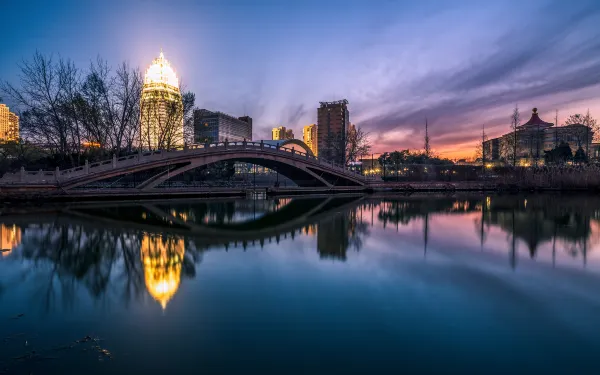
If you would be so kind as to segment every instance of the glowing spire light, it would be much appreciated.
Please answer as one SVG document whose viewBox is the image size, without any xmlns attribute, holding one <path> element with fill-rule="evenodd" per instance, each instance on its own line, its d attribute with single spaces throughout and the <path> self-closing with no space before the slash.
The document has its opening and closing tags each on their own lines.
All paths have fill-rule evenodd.
<svg viewBox="0 0 600 375">
<path fill-rule="evenodd" d="M 161 51 L 159 57 L 153 60 L 151 65 L 146 71 L 145 75 L 144 84 L 156 84 L 156 83 L 168 85 L 178 89 L 179 85 L 178 79 L 176 74 L 171 66 L 170 62 L 165 58 L 161 47 Z"/>
</svg>

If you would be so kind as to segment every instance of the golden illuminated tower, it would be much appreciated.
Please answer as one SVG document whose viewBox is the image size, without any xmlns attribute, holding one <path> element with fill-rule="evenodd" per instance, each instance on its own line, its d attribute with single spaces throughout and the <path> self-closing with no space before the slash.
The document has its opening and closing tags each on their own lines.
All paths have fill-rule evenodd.
<svg viewBox="0 0 600 375">
<path fill-rule="evenodd" d="M 154 59 L 150 67 L 146 70 L 140 104 L 140 147 L 144 149 L 166 149 L 183 146 L 184 142 L 183 125 L 183 105 L 182 98 L 179 88 L 179 81 L 173 69 L 161 50 L 158 58 Z"/>
<path fill-rule="evenodd" d="M 315 156 L 319 155 L 318 154 L 317 145 L 317 126 L 316 124 L 312 124 L 303 127 L 303 140 L 305 144 L 309 147 Z"/>
<path fill-rule="evenodd" d="M 0 103 L 0 142 L 18 141 L 19 137 L 19 118 L 16 114 L 12 113 L 6 105 Z"/>
<path fill-rule="evenodd" d="M 185 245 L 183 239 L 169 236 L 155 235 L 145 234 L 142 240 L 141 249 L 141 254 L 144 272 L 146 286 L 149 293 L 165 309 L 167 304 L 177 292 L 180 283 L 183 259 L 185 252 Z"/>
<path fill-rule="evenodd" d="M 272 140 L 285 140 L 286 132 L 286 128 L 282 126 L 281 127 L 277 127 L 272 129 Z"/>
</svg>

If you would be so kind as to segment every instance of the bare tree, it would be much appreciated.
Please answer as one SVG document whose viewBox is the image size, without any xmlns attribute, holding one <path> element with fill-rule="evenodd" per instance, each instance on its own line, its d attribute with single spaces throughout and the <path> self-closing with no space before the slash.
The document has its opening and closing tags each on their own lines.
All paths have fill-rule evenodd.
<svg viewBox="0 0 600 375">
<path fill-rule="evenodd" d="M 71 96 L 66 86 L 75 85 L 78 78 L 76 69 L 72 69 L 72 64 L 61 60 L 57 63 L 53 61 L 52 56 L 47 57 L 36 51 L 31 61 L 24 61 L 19 65 L 20 71 L 20 87 L 18 88 L 7 82 L 2 83 L 2 89 L 7 96 L 11 97 L 22 110 L 20 121 L 20 126 L 24 136 L 29 138 L 33 141 L 43 144 L 54 153 L 58 153 L 64 156 L 70 154 L 73 150 L 73 135 L 71 123 L 72 117 L 68 111 L 65 113 L 64 99 Z"/>
<path fill-rule="evenodd" d="M 485 126 L 483 123 L 482 128 L 482 139 L 481 143 L 482 147 L 482 164 L 484 173 L 485 173 L 486 161 L 486 147 L 487 136 L 485 132 Z"/>
<path fill-rule="evenodd" d="M 369 137 L 369 133 L 365 132 L 360 126 L 350 128 L 346 136 L 346 145 L 345 149 L 346 159 L 346 164 L 350 162 L 358 161 L 362 157 L 368 155 L 371 149 L 371 145 Z"/>
<path fill-rule="evenodd" d="M 476 144 L 475 149 L 475 161 L 476 161 L 481 158 L 482 162 L 482 166 L 485 168 L 486 161 L 486 157 L 490 157 L 490 156 L 486 151 L 486 142 L 488 141 L 488 137 L 486 133 L 485 132 L 485 127 L 486 126 L 482 125 L 482 132 L 481 141 Z"/>
<path fill-rule="evenodd" d="M 500 155 L 502 159 L 503 159 L 505 163 L 510 164 L 514 162 L 514 136 L 512 132 L 501 137 L 500 142 Z"/>
<path fill-rule="evenodd" d="M 558 120 L 558 109 L 556 109 L 555 111 L 555 115 L 554 134 L 554 148 L 558 147 L 559 143 L 558 134 L 558 129 L 559 125 Z"/>
<path fill-rule="evenodd" d="M 195 95 L 193 92 L 185 90 L 185 86 L 181 85 L 180 88 L 182 93 L 183 115 L 183 120 L 184 144 L 194 144 L 194 124 L 193 113 L 195 109 Z"/>
<path fill-rule="evenodd" d="M 592 141 L 600 142 L 600 125 L 597 120 L 592 117 L 588 108 L 586 115 L 583 118 L 583 124 L 589 127 L 592 132 L 593 132 L 593 136 Z"/>
<path fill-rule="evenodd" d="M 592 118 L 588 110 L 587 115 L 576 114 L 570 115 L 565 122 L 567 126 L 566 134 L 575 141 L 578 147 L 586 146 L 585 154 L 589 154 L 589 145 L 592 139 L 592 136 L 596 137 L 598 126 L 597 121 Z M 576 126 L 578 125 L 584 125 L 582 126 Z"/>
<path fill-rule="evenodd" d="M 319 156 L 325 158 L 326 160 L 333 161 L 339 164 L 345 164 L 349 161 L 346 159 L 347 137 L 347 132 L 345 133 L 342 132 L 338 133 L 329 132 L 326 137 L 326 147 L 322 150 L 319 151 Z"/>
<path fill-rule="evenodd" d="M 80 97 L 79 93 L 81 86 L 81 74 L 72 61 L 66 61 L 62 59 L 58 61 L 58 75 L 60 84 L 63 89 L 60 100 L 63 113 L 67 119 L 69 125 L 67 130 L 69 133 L 70 142 L 72 146 L 70 157 L 74 154 L 78 155 L 76 164 L 79 165 L 83 138 L 83 123 L 82 114 L 78 109 L 77 102 Z"/>
<path fill-rule="evenodd" d="M 112 144 L 110 141 L 111 132 L 112 114 L 110 110 L 110 70 L 108 66 L 102 59 L 98 58 L 96 62 L 90 64 L 90 70 L 85 79 L 81 91 L 81 100 L 79 101 L 80 111 L 84 114 L 85 122 L 86 138 L 88 142 L 98 145 L 105 150 L 111 148 Z"/>
<path fill-rule="evenodd" d="M 41 144 L 52 153 L 69 158 L 72 164 L 79 164 L 81 155 L 85 152 L 86 143 L 105 151 L 118 153 L 124 149 L 131 151 L 138 138 L 140 115 L 140 96 L 142 85 L 142 79 L 139 70 L 130 67 L 128 63 L 121 63 L 114 72 L 101 57 L 91 63 L 86 72 L 79 71 L 71 61 L 60 59 L 54 63 L 52 58 L 36 53 L 31 61 L 26 61 L 21 64 L 20 86 L 16 87 L 8 83 L 1 84 L 3 91 L 13 98 L 21 110 L 21 123 L 24 137 L 35 143 Z"/>
<path fill-rule="evenodd" d="M 585 128 L 572 126 L 568 133 L 577 142 L 577 146 L 580 147 L 585 143 L 585 152 L 588 154 L 591 142 L 600 140 L 600 131 L 598 121 L 590 115 L 590 110 L 588 109 L 587 113 L 584 115 L 578 113 L 573 115 L 570 115 L 565 122 L 565 125 L 575 125 L 580 124 L 585 126 Z"/>
<path fill-rule="evenodd" d="M 518 128 L 520 125 L 520 113 L 517 105 L 516 104 L 511 117 L 511 128 L 513 137 L 511 141 L 512 145 L 512 162 L 513 166 L 517 166 L 517 162 L 518 138 Z"/>
<path fill-rule="evenodd" d="M 118 66 L 115 72 L 111 75 L 111 70 L 105 61 L 99 58 L 90 67 L 90 71 L 83 86 L 82 92 L 86 109 L 87 119 L 86 124 L 88 140 L 97 143 L 104 149 L 118 154 L 123 149 L 131 151 L 139 129 L 140 112 L 139 108 L 142 79 L 139 70 L 131 68 L 128 63 L 124 62 Z"/>
<path fill-rule="evenodd" d="M 108 106 L 113 114 L 109 117 L 113 118 L 112 135 L 113 147 L 118 154 L 121 149 L 131 152 L 136 138 L 139 131 L 140 109 L 140 96 L 142 85 L 142 77 L 139 69 L 130 67 L 128 63 L 124 62 L 116 69 L 116 74 L 112 81 L 111 89 L 113 104 Z"/>
</svg>

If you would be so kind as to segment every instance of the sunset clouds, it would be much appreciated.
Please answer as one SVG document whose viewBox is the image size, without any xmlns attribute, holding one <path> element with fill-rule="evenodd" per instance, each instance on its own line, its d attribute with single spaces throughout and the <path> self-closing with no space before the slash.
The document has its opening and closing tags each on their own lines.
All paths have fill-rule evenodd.
<svg viewBox="0 0 600 375">
<path fill-rule="evenodd" d="M 554 110 L 559 109 L 559 121 L 572 113 L 589 109 L 600 118 L 600 3 L 592 0 L 558 1 L 432 1 L 263 1 L 253 2 L 131 1 L 125 5 L 120 2 L 59 2 L 51 7 L 40 2 L 39 9 L 49 15 L 41 22 L 22 18 L 0 25 L 0 31 L 11 40 L 0 61 L 0 79 L 14 81 L 17 73 L 16 64 L 37 50 L 70 58 L 83 67 L 99 53 L 113 64 L 125 59 L 143 68 L 162 47 L 188 89 L 195 92 L 198 106 L 239 115 L 248 114 L 254 118 L 255 139 L 269 138 L 271 126 L 285 125 L 300 134 L 301 126 L 316 122 L 317 102 L 346 98 L 350 101 L 351 121 L 371 132 L 376 151 L 422 147 L 423 127 L 427 116 L 433 149 L 447 157 L 471 156 L 483 122 L 492 137 L 508 130 L 508 118 L 515 104 L 519 104 L 524 122 L 528 119 L 532 107 L 538 107 L 542 118 L 554 123 Z M 8 11 L 23 13 L 28 6 L 19 1 L 9 1 Z"/>
</svg>

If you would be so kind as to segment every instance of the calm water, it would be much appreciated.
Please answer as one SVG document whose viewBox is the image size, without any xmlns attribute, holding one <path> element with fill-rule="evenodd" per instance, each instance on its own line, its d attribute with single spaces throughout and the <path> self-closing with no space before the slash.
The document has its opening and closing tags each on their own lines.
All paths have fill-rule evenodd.
<svg viewBox="0 0 600 375">
<path fill-rule="evenodd" d="M 3 211 L 0 217 L 3 253 L 0 257 L 0 374 L 43 374 L 340 373 L 493 373 L 600 374 L 600 197 L 455 195 L 450 197 L 416 196 L 301 198 L 258 201 L 174 201 L 121 204 L 95 203 Z"/>
</svg>

